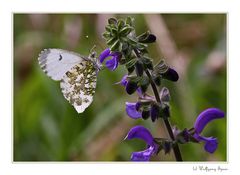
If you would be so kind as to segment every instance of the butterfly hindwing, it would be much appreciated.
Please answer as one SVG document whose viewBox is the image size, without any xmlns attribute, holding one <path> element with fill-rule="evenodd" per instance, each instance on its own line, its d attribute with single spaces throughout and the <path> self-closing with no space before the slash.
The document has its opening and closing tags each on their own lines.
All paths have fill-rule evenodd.
<svg viewBox="0 0 240 175">
<path fill-rule="evenodd" d="M 77 64 L 83 61 L 84 59 L 85 58 L 76 53 L 60 49 L 44 49 L 40 54 L 38 59 L 40 66 L 45 73 L 54 80 L 61 80 L 67 71 L 68 71 Z"/>
<path fill-rule="evenodd" d="M 92 102 L 96 87 L 97 73 L 99 69 L 97 69 L 93 62 L 90 58 L 84 57 L 76 53 L 60 49 L 44 49 L 40 54 L 38 59 L 40 66 L 45 73 L 54 80 L 58 81 L 61 80 L 60 85 L 63 95 L 74 107 L 78 113 L 82 113 Z"/>
<path fill-rule="evenodd" d="M 62 92 L 64 96 L 69 102 L 71 104 L 72 104 L 77 111 L 79 113 L 83 112 L 92 102 L 93 100 L 93 96 L 95 92 L 96 87 L 97 73 L 92 62 L 90 61 L 82 61 L 82 62 L 76 65 L 69 70 L 63 77 L 60 83 L 60 85 Z"/>
</svg>

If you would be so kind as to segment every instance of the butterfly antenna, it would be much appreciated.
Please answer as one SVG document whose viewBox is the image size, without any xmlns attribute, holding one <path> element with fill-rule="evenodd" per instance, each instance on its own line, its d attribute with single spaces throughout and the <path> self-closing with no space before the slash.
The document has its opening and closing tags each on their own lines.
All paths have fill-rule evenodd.
<svg viewBox="0 0 240 175">
<path fill-rule="evenodd" d="M 96 50 L 96 45 L 95 45 L 91 48 L 90 53 L 94 52 L 95 48 Z"/>
<path fill-rule="evenodd" d="M 102 43 L 98 40 L 96 41 L 98 45 L 99 45 L 102 50 L 104 50 L 105 49 Z"/>
</svg>

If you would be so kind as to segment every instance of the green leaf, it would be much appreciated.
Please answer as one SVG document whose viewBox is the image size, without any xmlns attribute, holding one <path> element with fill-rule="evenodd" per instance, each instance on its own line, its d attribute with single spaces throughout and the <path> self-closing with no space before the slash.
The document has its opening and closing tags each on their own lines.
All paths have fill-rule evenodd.
<svg viewBox="0 0 240 175">
<path fill-rule="evenodd" d="M 105 30 L 111 33 L 112 33 L 112 27 L 111 29 L 110 25 L 106 25 L 108 26 L 105 26 Z"/>
<path fill-rule="evenodd" d="M 133 66 L 128 68 L 127 67 L 128 73 L 129 74 L 131 74 L 135 69 L 135 67 Z"/>
<path fill-rule="evenodd" d="M 136 46 L 138 42 L 135 40 L 131 38 L 128 38 L 129 45 L 130 44 L 134 46 Z"/>
<path fill-rule="evenodd" d="M 127 24 L 131 26 L 133 26 L 133 21 L 134 19 L 130 17 L 127 17 L 126 21 L 126 25 Z"/>
<path fill-rule="evenodd" d="M 118 30 L 116 28 L 112 28 L 112 33 L 114 36 L 118 36 Z"/>
<path fill-rule="evenodd" d="M 165 73 L 165 71 L 166 73 L 169 68 L 169 67 L 170 66 L 166 65 L 164 60 L 160 60 L 160 61 L 155 67 L 154 65 L 154 69 L 152 73 L 153 75 L 158 76 Z"/>
<path fill-rule="evenodd" d="M 130 27 L 125 27 L 121 29 L 119 33 L 121 37 L 122 36 L 126 36 L 134 29 Z"/>
<path fill-rule="evenodd" d="M 109 18 L 108 20 L 108 24 L 114 24 L 114 25 L 118 23 L 116 22 L 118 22 L 116 18 Z"/>
<path fill-rule="evenodd" d="M 112 46 L 110 48 L 111 51 L 118 51 L 119 49 L 120 44 L 119 40 L 116 40 L 114 44 L 112 44 Z"/>
<path fill-rule="evenodd" d="M 117 23 L 118 31 L 120 31 L 125 25 L 125 24 L 123 20 L 121 18 L 120 21 L 119 19 Z"/>
<path fill-rule="evenodd" d="M 109 39 L 111 36 L 110 32 L 105 31 L 102 35 L 104 38 L 105 39 Z"/>
<path fill-rule="evenodd" d="M 146 91 L 150 83 L 150 81 L 148 77 L 146 76 L 142 76 L 142 78 L 139 82 L 139 86 L 140 85 L 143 92 L 147 92 Z"/>
<path fill-rule="evenodd" d="M 139 80 L 140 82 L 142 78 L 135 75 L 130 75 L 126 78 L 130 81 L 128 82 L 133 82 L 139 84 Z"/>
<path fill-rule="evenodd" d="M 152 59 L 148 57 L 145 57 L 145 56 L 141 58 L 142 61 L 146 70 L 147 69 L 153 70 L 153 68 Z"/>
<path fill-rule="evenodd" d="M 108 40 L 106 41 L 108 42 L 106 42 L 108 46 L 114 45 L 113 44 L 117 41 L 118 41 L 116 37 L 113 37 Z"/>
<path fill-rule="evenodd" d="M 134 66 L 137 61 L 137 60 L 138 59 L 134 58 L 130 60 L 126 63 L 126 67 L 127 69 L 133 67 L 134 67 Z"/>
<path fill-rule="evenodd" d="M 137 49 L 141 51 L 146 49 L 147 47 L 147 45 L 146 44 L 138 43 L 137 44 Z"/>
<path fill-rule="evenodd" d="M 150 34 L 148 30 L 147 32 L 145 32 L 137 37 L 139 42 L 141 42 L 141 41 L 146 39 L 149 35 Z"/>
</svg>

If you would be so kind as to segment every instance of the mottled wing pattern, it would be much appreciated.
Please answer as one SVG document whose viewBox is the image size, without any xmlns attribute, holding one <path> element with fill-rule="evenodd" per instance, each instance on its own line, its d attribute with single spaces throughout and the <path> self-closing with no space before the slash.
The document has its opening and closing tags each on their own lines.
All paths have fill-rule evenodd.
<svg viewBox="0 0 240 175">
<path fill-rule="evenodd" d="M 38 59 L 40 66 L 45 73 L 54 80 L 58 81 L 61 80 L 60 85 L 63 94 L 66 99 L 74 106 L 78 113 L 82 113 L 93 101 L 93 96 L 95 92 L 97 76 L 97 72 L 92 61 L 76 53 L 60 49 L 44 49 L 40 54 Z"/>
<path fill-rule="evenodd" d="M 38 59 L 40 66 L 45 73 L 54 80 L 61 80 L 62 78 L 65 74 L 68 71 L 77 64 L 85 60 L 84 59 L 84 58 L 78 54 L 76 53 L 60 49 L 44 49 L 40 54 Z"/>
<path fill-rule="evenodd" d="M 95 92 L 96 87 L 97 73 L 92 62 L 90 61 L 82 61 L 82 62 L 76 65 L 64 75 L 61 81 L 60 86 L 63 94 L 66 99 L 74 106 L 78 113 L 82 113 L 92 102 L 93 100 L 93 96 Z"/>
</svg>

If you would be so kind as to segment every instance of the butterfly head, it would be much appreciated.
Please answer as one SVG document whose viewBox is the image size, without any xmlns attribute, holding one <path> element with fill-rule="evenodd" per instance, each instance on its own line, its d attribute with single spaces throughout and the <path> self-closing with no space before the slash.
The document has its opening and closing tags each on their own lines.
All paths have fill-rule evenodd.
<svg viewBox="0 0 240 175">
<path fill-rule="evenodd" d="M 96 56 L 97 55 L 96 51 L 92 51 L 89 55 L 89 58 L 93 63 L 96 70 L 99 71 L 102 69 L 102 65 L 99 61 Z"/>
</svg>

